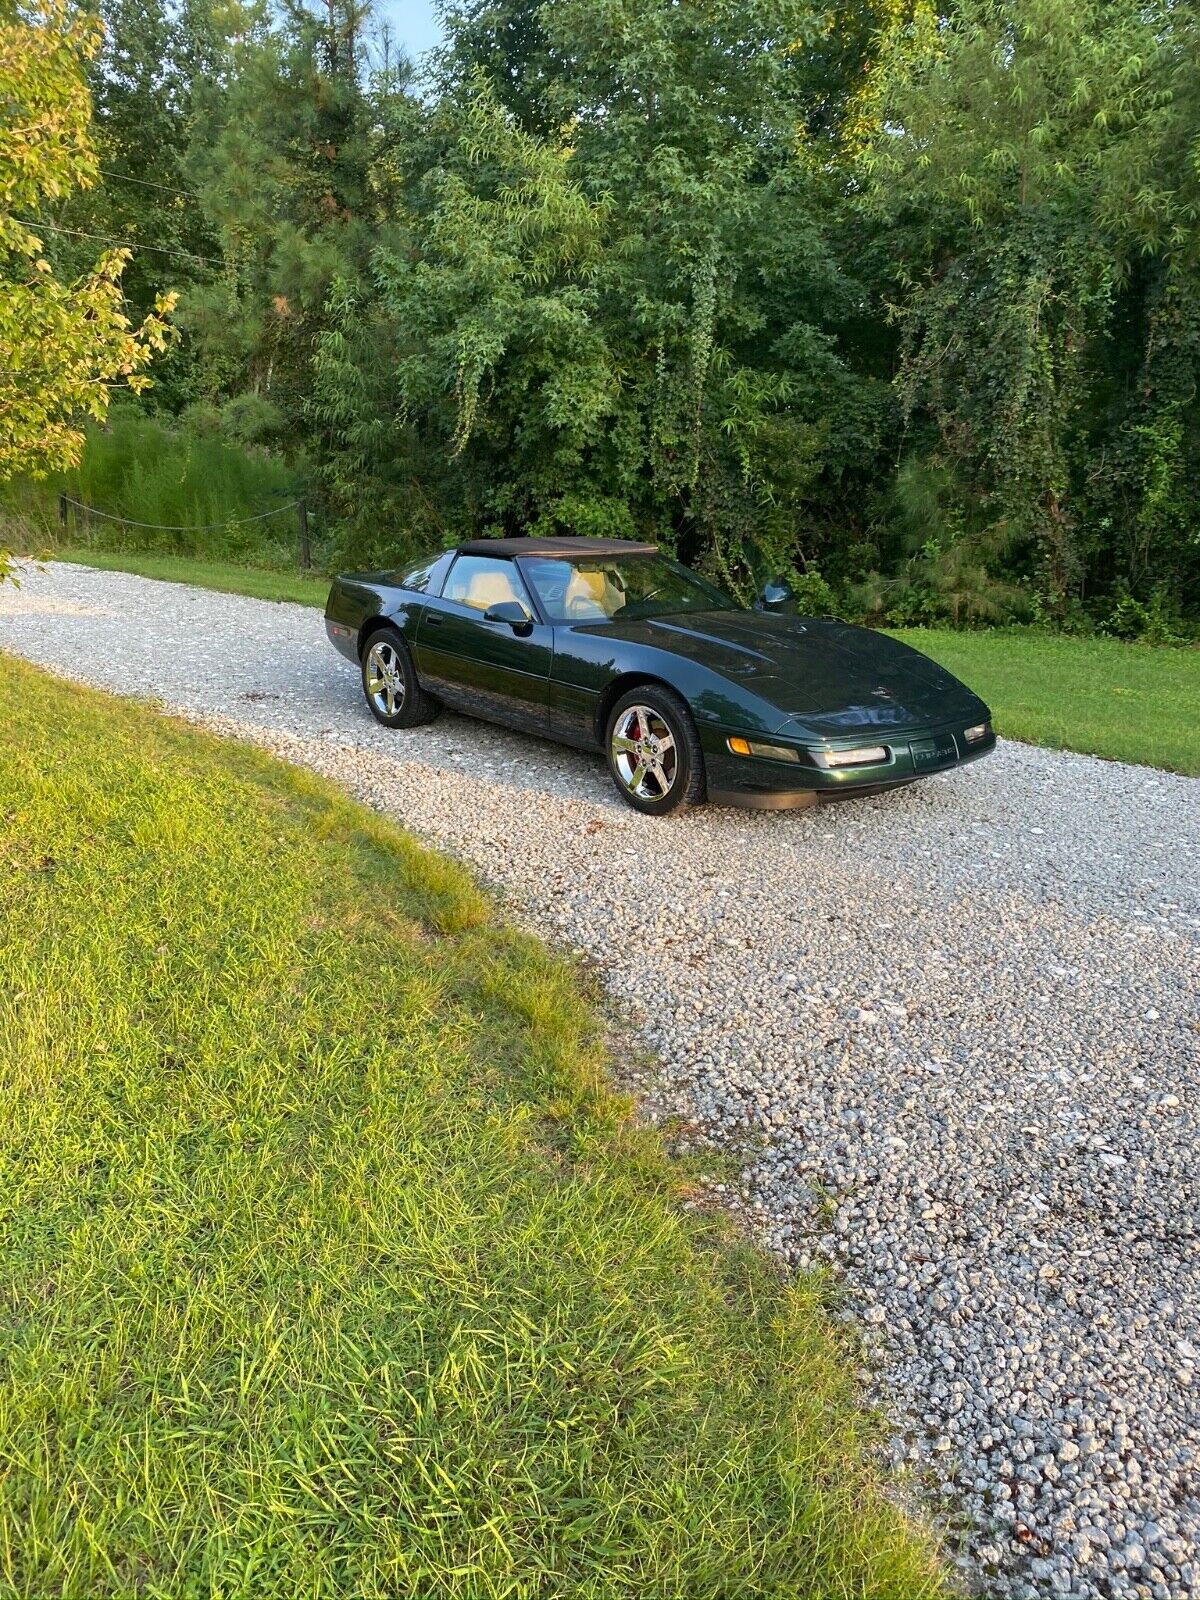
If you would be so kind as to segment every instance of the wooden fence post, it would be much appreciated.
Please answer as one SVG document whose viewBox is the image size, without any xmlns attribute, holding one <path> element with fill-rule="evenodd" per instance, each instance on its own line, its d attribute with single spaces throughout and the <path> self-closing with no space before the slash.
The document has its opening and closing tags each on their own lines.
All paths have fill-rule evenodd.
<svg viewBox="0 0 1200 1600">
<path fill-rule="evenodd" d="M 64 530 L 67 527 L 68 517 L 68 507 L 66 494 L 64 492 L 59 494 L 58 501 L 59 523 Z"/>
<path fill-rule="evenodd" d="M 299 540 L 299 558 L 300 566 L 304 569 L 311 569 L 311 553 L 306 500 L 302 497 L 298 502 Z"/>
</svg>

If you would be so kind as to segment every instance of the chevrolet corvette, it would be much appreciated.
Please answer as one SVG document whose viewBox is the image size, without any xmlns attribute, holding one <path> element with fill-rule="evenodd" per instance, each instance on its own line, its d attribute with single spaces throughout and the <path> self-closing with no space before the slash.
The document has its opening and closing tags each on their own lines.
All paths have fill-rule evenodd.
<svg viewBox="0 0 1200 1600">
<path fill-rule="evenodd" d="M 467 542 L 400 570 L 338 576 L 325 608 L 328 637 L 359 670 L 368 709 L 386 727 L 406 729 L 429 721 L 442 706 L 603 754 L 619 795 L 641 813 L 662 814 L 703 802 L 775 809 L 890 789 L 985 756 L 996 744 L 988 708 L 970 689 L 924 655 L 884 634 L 833 618 L 785 614 L 786 590 L 778 587 L 749 609 L 650 544 L 571 537 L 487 539 Z"/>
</svg>

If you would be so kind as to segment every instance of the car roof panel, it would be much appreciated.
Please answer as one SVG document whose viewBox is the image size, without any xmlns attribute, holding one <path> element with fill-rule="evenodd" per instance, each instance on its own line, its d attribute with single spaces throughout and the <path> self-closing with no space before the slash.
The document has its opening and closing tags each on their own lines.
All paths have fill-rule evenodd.
<svg viewBox="0 0 1200 1600">
<path fill-rule="evenodd" d="M 569 560 L 585 560 L 608 556 L 657 553 L 658 545 L 631 541 L 564 536 L 560 537 L 519 537 L 472 540 L 459 545 L 456 553 L 510 558 L 523 555 L 547 555 Z"/>
</svg>

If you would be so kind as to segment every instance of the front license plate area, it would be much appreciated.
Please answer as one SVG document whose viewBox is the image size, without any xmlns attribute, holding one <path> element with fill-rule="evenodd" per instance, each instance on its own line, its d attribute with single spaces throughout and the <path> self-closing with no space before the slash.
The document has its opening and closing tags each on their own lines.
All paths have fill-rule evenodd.
<svg viewBox="0 0 1200 1600">
<path fill-rule="evenodd" d="M 935 738 L 912 742 L 910 747 L 914 768 L 921 771 L 929 771 L 952 764 L 957 760 L 958 755 L 956 743 L 952 733 Z"/>
</svg>

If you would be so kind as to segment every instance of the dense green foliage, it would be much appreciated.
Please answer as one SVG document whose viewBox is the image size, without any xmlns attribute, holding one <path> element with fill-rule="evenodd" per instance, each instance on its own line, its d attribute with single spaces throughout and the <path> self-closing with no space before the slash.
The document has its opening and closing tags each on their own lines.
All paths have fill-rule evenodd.
<svg viewBox="0 0 1200 1600">
<path fill-rule="evenodd" d="M 0 1097 L 1 1289 L 0 1588 L 14 1598 L 223 1595 L 233 1600 L 507 1596 L 929 1600 L 942 1589 L 930 1548 L 873 1481 L 852 1379 L 817 1277 L 786 1279 L 705 1207 L 682 1207 L 689 1181 L 607 1090 L 599 1031 L 569 966 L 502 926 L 464 873 L 308 775 L 76 687 L 66 696 L 34 669 L 0 657 Z"/>
<path fill-rule="evenodd" d="M 83 444 L 81 417 L 104 418 L 112 388 L 141 389 L 148 381 L 141 369 L 165 346 L 168 330 L 162 316 L 174 307 L 171 295 L 155 295 L 153 309 L 135 330 L 125 312 L 120 281 L 129 253 L 111 248 L 77 272 L 57 274 L 43 252 L 43 213 L 96 180 L 96 159 L 89 135 L 91 105 L 85 70 L 99 47 L 102 34 L 94 19 L 77 14 L 59 0 L 30 0 L 27 10 L 0 3 L 0 484 L 19 474 L 39 475 L 77 463 Z M 4 551 L 0 548 L 0 582 L 8 572 Z"/>
<path fill-rule="evenodd" d="M 199 553 L 219 559 L 252 555 L 261 562 L 273 555 L 286 564 L 295 562 L 295 478 L 281 460 L 240 448 L 212 428 L 197 427 L 194 421 L 171 429 L 124 406 L 114 413 L 108 429 L 92 431 L 80 467 L 60 480 L 73 499 L 129 520 L 113 528 L 73 515 L 72 524 L 79 532 L 101 534 L 112 547 L 135 550 L 166 549 L 188 554 Z M 280 514 L 255 522 L 243 521 L 270 509 L 274 499 Z M 153 525 L 190 530 L 182 534 L 164 534 Z"/>
<path fill-rule="evenodd" d="M 232 438 L 283 455 L 325 518 L 332 560 L 381 562 L 462 532 L 546 530 L 652 535 L 745 595 L 767 571 L 803 578 L 812 597 L 883 621 L 964 625 L 1022 619 L 1166 640 L 1200 618 L 1200 75 L 1200 17 L 1170 0 L 963 0 L 939 9 L 922 0 L 465 0 L 445 5 L 446 43 L 418 77 L 392 58 L 359 0 L 329 0 L 322 10 L 99 0 L 111 41 L 94 72 L 104 188 L 87 198 L 89 227 L 192 254 L 137 257 L 143 302 L 167 282 L 180 288 L 180 340 L 160 375 L 157 402 L 170 412 L 203 401 Z"/>
</svg>

